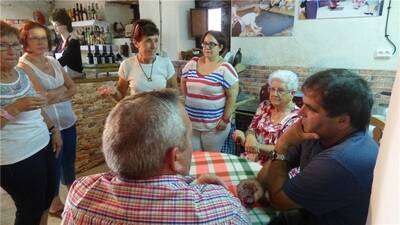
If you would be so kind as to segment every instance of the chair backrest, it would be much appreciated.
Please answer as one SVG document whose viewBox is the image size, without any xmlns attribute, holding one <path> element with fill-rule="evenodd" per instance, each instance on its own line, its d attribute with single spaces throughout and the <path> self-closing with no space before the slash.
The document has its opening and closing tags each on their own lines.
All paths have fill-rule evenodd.
<svg viewBox="0 0 400 225">
<path fill-rule="evenodd" d="M 378 117 L 379 116 L 371 116 L 370 125 L 374 126 L 372 133 L 373 137 L 374 140 L 379 144 L 382 137 L 383 132 L 385 125 L 385 123 L 383 119 Z"/>
</svg>

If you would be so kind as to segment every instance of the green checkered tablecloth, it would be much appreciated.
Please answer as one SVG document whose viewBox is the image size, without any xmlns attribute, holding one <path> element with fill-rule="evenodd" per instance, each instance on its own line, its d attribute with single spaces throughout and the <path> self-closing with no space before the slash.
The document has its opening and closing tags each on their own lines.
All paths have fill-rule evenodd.
<svg viewBox="0 0 400 225">
<path fill-rule="evenodd" d="M 260 171 L 261 167 L 259 164 L 234 155 L 227 154 L 216 152 L 206 152 L 198 151 L 192 153 L 192 162 L 190 170 L 190 175 L 197 176 L 204 174 L 211 174 L 216 175 L 223 179 L 227 184 L 230 191 L 236 196 L 236 186 L 241 180 L 256 177 L 257 173 Z M 270 216 L 273 212 L 265 208 L 259 207 L 261 206 L 257 206 L 250 210 L 249 213 L 252 224 L 257 225 L 263 225 L 268 224 L 270 220 Z"/>
</svg>

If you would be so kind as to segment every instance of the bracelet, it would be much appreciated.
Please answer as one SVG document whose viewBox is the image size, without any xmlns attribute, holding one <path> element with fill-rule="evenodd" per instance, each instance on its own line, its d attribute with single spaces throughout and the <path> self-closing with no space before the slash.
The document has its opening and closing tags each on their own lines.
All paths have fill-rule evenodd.
<svg viewBox="0 0 400 225">
<path fill-rule="evenodd" d="M 48 129 L 50 132 L 56 127 L 54 125 L 52 126 Z"/>
<path fill-rule="evenodd" d="M 4 109 L 2 107 L 0 110 L 0 116 L 10 121 L 15 121 L 15 117 L 13 116 Z"/>
</svg>

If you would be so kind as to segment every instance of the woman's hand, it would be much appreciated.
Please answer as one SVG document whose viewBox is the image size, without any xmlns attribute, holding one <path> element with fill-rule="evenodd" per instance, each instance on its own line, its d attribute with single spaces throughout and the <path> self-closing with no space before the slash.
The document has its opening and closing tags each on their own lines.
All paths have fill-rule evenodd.
<svg viewBox="0 0 400 225">
<path fill-rule="evenodd" d="M 248 134 L 245 141 L 245 151 L 249 153 L 256 154 L 260 153 L 259 152 L 259 143 L 257 141 L 256 136 L 255 138 L 254 134 Z"/>
<path fill-rule="evenodd" d="M 33 96 L 28 96 L 17 99 L 13 104 L 13 107 L 19 112 L 23 112 L 27 111 L 36 110 L 45 106 L 47 102 L 47 101 L 45 98 Z"/>
<path fill-rule="evenodd" d="M 226 129 L 227 125 L 222 119 L 220 119 L 216 127 L 217 130 L 222 131 Z"/>
<path fill-rule="evenodd" d="M 115 95 L 117 92 L 115 88 L 115 87 L 106 86 L 102 86 L 97 89 L 97 92 L 103 97 L 107 97 Z"/>
<path fill-rule="evenodd" d="M 62 139 L 61 134 L 58 128 L 54 127 L 51 132 L 52 134 L 52 144 L 53 150 L 55 153 L 56 158 L 58 158 L 62 148 Z"/>
<path fill-rule="evenodd" d="M 242 147 L 243 146 L 245 145 L 245 134 L 240 130 L 235 130 L 233 134 L 233 139 L 235 143 L 240 143 Z"/>
<path fill-rule="evenodd" d="M 252 208 L 257 201 L 260 200 L 263 195 L 264 191 L 260 183 L 255 179 L 246 179 L 248 180 L 243 180 L 238 184 L 237 189 L 238 198 L 239 198 L 241 202 L 245 207 Z"/>
</svg>

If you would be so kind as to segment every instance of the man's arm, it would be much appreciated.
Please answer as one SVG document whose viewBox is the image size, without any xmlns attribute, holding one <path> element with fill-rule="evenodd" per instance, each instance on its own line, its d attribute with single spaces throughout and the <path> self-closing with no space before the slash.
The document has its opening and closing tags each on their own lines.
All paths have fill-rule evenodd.
<svg viewBox="0 0 400 225">
<path fill-rule="evenodd" d="M 283 191 L 283 187 L 285 183 L 288 179 L 288 169 L 286 161 L 277 160 L 273 161 L 268 161 L 264 166 L 257 176 L 257 180 L 261 185 L 262 187 L 266 188 L 268 195 L 267 197 L 271 205 L 275 208 L 279 210 L 285 210 L 297 208 L 300 208 L 300 206 L 290 199 Z"/>
<path fill-rule="evenodd" d="M 272 206 L 279 210 L 286 210 L 290 209 L 299 208 L 300 206 L 287 196 L 283 191 L 283 187 L 289 178 L 288 175 L 288 166 L 286 161 L 278 160 L 268 161 L 264 166 L 257 176 L 257 180 L 261 185 L 268 193 L 269 200 Z M 280 154 L 287 156 L 289 148 L 300 144 L 304 141 L 308 139 L 315 139 L 319 137 L 316 134 L 304 133 L 301 124 L 301 120 L 299 120 L 282 135 L 279 139 L 275 147 L 275 151 Z"/>
</svg>

